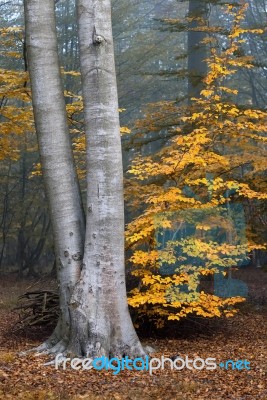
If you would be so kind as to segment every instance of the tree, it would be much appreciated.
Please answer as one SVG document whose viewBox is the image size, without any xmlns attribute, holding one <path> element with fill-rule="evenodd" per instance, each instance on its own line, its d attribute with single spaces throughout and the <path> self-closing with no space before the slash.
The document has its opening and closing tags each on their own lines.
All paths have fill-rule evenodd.
<svg viewBox="0 0 267 400">
<path fill-rule="evenodd" d="M 81 201 L 71 149 L 70 136 L 68 131 L 64 97 L 62 90 L 57 53 L 57 46 L 55 30 L 54 7 L 54 1 L 40 4 L 37 0 L 25 2 L 25 19 L 27 55 L 29 64 L 32 92 L 34 115 L 42 166 L 48 201 L 50 207 L 58 269 L 58 276 L 60 283 L 60 296 L 61 318 L 54 334 L 57 338 L 66 333 L 69 322 L 68 302 L 72 291 L 80 272 L 83 249 L 82 236 L 84 232 L 84 220 Z M 71 254 L 69 258 L 66 253 Z"/>
<path fill-rule="evenodd" d="M 0 29 L 1 40 L 0 44 L 2 56 L 0 74 L 0 126 L 1 130 L 0 147 L 1 190 L 0 195 L 3 201 L 1 225 L 1 249 L 0 263 L 2 270 L 15 264 L 18 266 L 20 275 L 27 268 L 34 274 L 34 265 L 42 253 L 49 226 L 49 221 L 44 212 L 39 213 L 40 209 L 36 202 L 41 200 L 42 188 L 30 179 L 29 175 L 33 166 L 33 162 L 37 162 L 36 148 L 30 90 L 28 86 L 28 75 L 26 69 L 27 64 L 25 56 L 23 42 L 24 36 L 22 27 L 13 26 Z M 39 231 L 40 225 L 44 227 L 43 234 Z M 13 248 L 12 252 L 7 250 Z"/>
<path fill-rule="evenodd" d="M 66 351 L 80 356 L 119 355 L 127 354 L 131 356 L 143 355 L 144 351 L 133 327 L 127 306 L 124 265 L 124 233 L 122 168 L 118 106 L 112 36 L 110 0 L 77 0 L 80 53 L 87 145 L 87 192 L 86 235 L 85 233 L 83 212 L 76 171 L 74 165 L 58 61 L 54 1 L 25 0 L 26 41 L 35 121 L 38 138 L 43 173 L 51 215 L 57 259 L 61 316 L 54 333 L 39 349 L 53 353 Z"/>
<path fill-rule="evenodd" d="M 242 24 L 247 6 L 235 7 L 228 5 L 225 11 L 232 21 L 225 49 L 218 49 L 216 38 L 211 38 L 211 55 L 207 60 L 208 72 L 203 82 L 204 87 L 198 98 L 193 98 L 191 107 L 183 109 L 173 102 L 164 102 L 154 106 L 154 113 L 149 115 L 144 122 L 145 127 L 150 126 L 150 130 L 160 130 L 166 119 L 172 137 L 163 148 L 145 157 L 137 156 L 130 170 L 135 179 L 130 181 L 129 194 L 136 199 L 132 206 L 143 207 L 143 213 L 128 225 L 127 239 L 128 247 L 132 249 L 132 274 L 139 279 L 139 284 L 132 290 L 129 304 L 137 309 L 139 315 L 148 317 L 156 322 L 157 326 L 162 326 L 166 320 L 177 320 L 189 314 L 195 314 L 207 317 L 226 315 L 231 316 L 237 311 L 233 306 L 241 301 L 246 289 L 238 280 L 231 287 L 221 275 L 230 275 L 232 266 L 241 265 L 246 261 L 248 252 L 254 249 L 264 249 L 264 245 L 247 232 L 242 206 L 245 201 L 256 200 L 260 203 L 267 198 L 264 177 L 266 166 L 266 112 L 246 106 L 239 106 L 235 100 L 239 90 L 233 88 L 232 78 L 240 68 L 252 69 L 252 56 L 236 56 L 244 40 L 243 34 L 263 34 L 262 29 L 244 29 Z M 205 293 L 199 284 L 202 277 L 214 276 L 215 291 Z"/>
<path fill-rule="evenodd" d="M 205 29 L 207 25 L 208 13 L 208 4 L 206 1 L 196 0 L 190 0 L 189 3 L 188 23 L 189 21 L 188 32 L 188 99 L 190 103 L 192 97 L 198 97 L 203 86 L 203 80 L 207 73 L 207 65 L 206 61 L 207 55 L 207 50 L 205 40 L 207 35 Z"/>
</svg>

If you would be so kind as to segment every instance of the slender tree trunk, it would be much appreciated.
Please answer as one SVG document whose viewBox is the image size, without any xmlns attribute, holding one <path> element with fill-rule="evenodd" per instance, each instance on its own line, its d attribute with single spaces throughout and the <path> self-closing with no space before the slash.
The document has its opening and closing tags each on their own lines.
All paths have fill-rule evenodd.
<svg viewBox="0 0 267 400">
<path fill-rule="evenodd" d="M 54 333 L 44 348 L 60 342 L 59 348 L 64 346 L 68 339 L 70 326 L 69 315 L 69 302 L 73 288 L 79 277 L 83 254 L 83 242 L 85 226 L 81 200 L 73 157 L 62 88 L 58 58 L 54 4 L 54 0 L 25 0 L 24 4 L 25 10 L 26 40 L 28 60 L 32 91 L 32 97 L 36 129 L 45 185 L 51 216 L 57 261 L 58 273 L 58 278 L 60 286 L 60 299 L 61 317 Z"/>
<path fill-rule="evenodd" d="M 111 22 L 111 9 L 109 0 L 77 0 L 81 68 L 85 115 L 85 125 L 87 145 L 87 225 L 83 266 L 80 282 L 75 289 L 72 306 L 72 325 L 71 340 L 69 348 L 73 353 L 92 356 L 111 355 L 121 356 L 125 354 L 132 356 L 144 355 L 144 352 L 137 336 L 130 317 L 127 303 L 125 279 L 123 174 L 117 91 Z"/>
</svg>

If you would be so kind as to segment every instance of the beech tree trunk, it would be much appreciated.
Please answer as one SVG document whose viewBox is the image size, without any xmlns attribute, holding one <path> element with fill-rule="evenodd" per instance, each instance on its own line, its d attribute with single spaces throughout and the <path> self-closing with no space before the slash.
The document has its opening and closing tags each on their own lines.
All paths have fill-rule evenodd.
<svg viewBox="0 0 267 400">
<path fill-rule="evenodd" d="M 54 8 L 54 0 L 25 0 L 24 4 L 25 10 L 25 23 L 27 56 L 31 82 L 33 107 L 44 181 L 51 215 L 59 282 L 61 316 L 57 328 L 49 341 L 43 347 L 49 347 L 61 341 L 65 342 L 68 338 L 70 325 L 69 314 L 69 307 L 70 297 L 80 274 L 83 252 L 85 222 L 80 193 L 72 151 L 60 74 L 57 47 L 56 28 Z"/>
<path fill-rule="evenodd" d="M 67 126 L 64 100 L 60 79 L 57 51 L 53 0 L 26 0 L 25 5 L 27 47 L 33 98 L 33 104 L 44 175 L 52 219 L 59 267 L 58 273 L 61 289 L 60 301 L 62 317 L 54 335 L 42 348 L 54 353 L 59 352 L 88 357 L 107 356 L 141 356 L 145 354 L 132 323 L 128 308 L 125 281 L 123 172 L 116 79 L 111 21 L 111 8 L 109 0 L 77 0 L 81 71 L 84 102 L 86 141 L 87 145 L 87 196 L 86 229 L 85 236 L 80 197 Z"/>
<path fill-rule="evenodd" d="M 111 20 L 111 8 L 109 0 L 77 0 L 79 42 L 80 46 L 80 58 L 85 117 L 85 124 L 87 147 L 87 224 L 83 268 L 80 281 L 75 289 L 72 306 L 72 328 L 70 349 L 76 354 L 84 354 L 92 356 L 111 355 L 121 356 L 127 354 L 132 356 L 144 354 L 131 320 L 127 303 L 125 280 L 124 239 L 124 212 L 122 156 L 116 79 Z"/>
</svg>

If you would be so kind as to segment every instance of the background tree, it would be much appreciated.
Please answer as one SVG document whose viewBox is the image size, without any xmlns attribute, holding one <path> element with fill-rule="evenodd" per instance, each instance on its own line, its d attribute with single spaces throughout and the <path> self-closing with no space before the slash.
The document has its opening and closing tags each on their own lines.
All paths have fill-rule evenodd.
<svg viewBox="0 0 267 400">
<path fill-rule="evenodd" d="M 208 56 L 207 47 L 205 40 L 207 36 L 206 30 L 208 23 L 208 14 L 209 10 L 207 1 L 191 0 L 189 2 L 188 23 L 188 45 L 187 43 L 188 54 L 187 58 L 188 62 L 188 96 L 189 102 L 192 97 L 198 97 L 203 87 L 203 80 L 207 73 L 207 61 Z"/>
</svg>

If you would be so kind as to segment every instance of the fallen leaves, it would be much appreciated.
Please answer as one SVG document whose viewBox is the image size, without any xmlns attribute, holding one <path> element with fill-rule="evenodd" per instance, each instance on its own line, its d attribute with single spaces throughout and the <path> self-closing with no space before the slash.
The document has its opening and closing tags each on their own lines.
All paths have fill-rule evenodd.
<svg viewBox="0 0 267 400">
<path fill-rule="evenodd" d="M 57 370 L 52 366 L 43 366 L 48 357 L 37 357 L 33 354 L 23 357 L 16 355 L 19 351 L 28 349 L 39 344 L 41 339 L 31 340 L 22 336 L 4 335 L 14 324 L 16 316 L 5 307 L 0 310 L 1 327 L 0 332 L 0 399 L 47 400 L 122 400 L 149 399 L 180 400 L 227 400 L 262 400 L 267 398 L 266 376 L 267 372 L 266 353 L 266 314 L 262 313 L 258 314 L 253 311 L 248 311 L 244 314 L 240 313 L 230 320 L 223 319 L 219 320 L 219 329 L 208 329 L 204 326 L 199 332 L 187 337 L 182 337 L 179 331 L 174 338 L 157 339 L 153 336 L 148 340 L 149 344 L 158 350 L 152 357 L 172 357 L 176 355 L 189 358 L 200 357 L 204 359 L 208 357 L 214 357 L 218 363 L 231 359 L 236 360 L 241 359 L 250 361 L 252 369 L 239 371 L 217 367 L 215 371 L 184 369 L 180 371 L 172 370 L 168 367 L 164 370 L 157 370 L 150 376 L 148 372 L 124 370 L 116 376 L 110 371 L 76 371 L 69 369 L 61 369 Z"/>
</svg>

